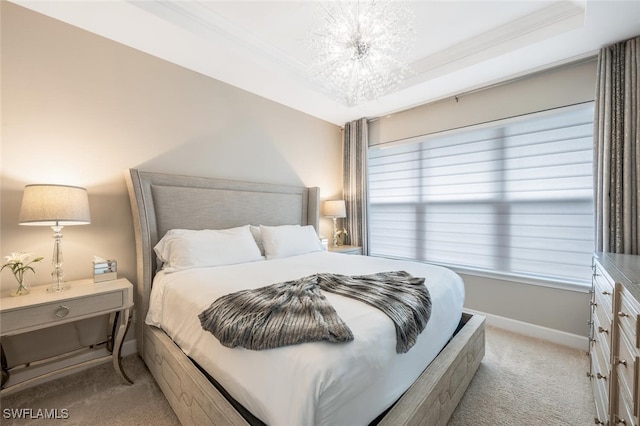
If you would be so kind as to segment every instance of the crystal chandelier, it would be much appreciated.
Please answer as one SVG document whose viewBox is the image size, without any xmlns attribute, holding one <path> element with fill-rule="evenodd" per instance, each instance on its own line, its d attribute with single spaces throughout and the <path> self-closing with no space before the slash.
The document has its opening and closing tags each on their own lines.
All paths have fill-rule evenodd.
<svg viewBox="0 0 640 426">
<path fill-rule="evenodd" d="M 376 99 L 394 90 L 411 72 L 404 58 L 414 44 L 415 36 L 413 25 L 414 17 L 410 10 L 400 4 L 387 0 L 363 0 L 361 1 L 336 1 L 324 4 L 322 8 L 319 27 L 310 35 L 310 42 L 315 56 L 311 66 L 313 77 L 321 83 L 328 94 L 349 106 L 355 105 Z"/>
</svg>

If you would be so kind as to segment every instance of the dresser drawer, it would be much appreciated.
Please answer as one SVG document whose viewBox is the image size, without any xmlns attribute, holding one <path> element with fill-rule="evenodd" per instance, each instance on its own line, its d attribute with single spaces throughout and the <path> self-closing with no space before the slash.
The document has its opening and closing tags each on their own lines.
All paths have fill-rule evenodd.
<svg viewBox="0 0 640 426">
<path fill-rule="evenodd" d="M 617 318 L 618 318 L 621 330 L 624 333 L 635 348 L 640 348 L 640 308 L 638 305 L 623 286 L 619 286 L 620 298 L 620 302 L 618 310 L 616 313 Z"/>
<path fill-rule="evenodd" d="M 611 345 L 610 328 L 605 328 L 605 325 L 600 324 L 598 317 L 594 317 L 594 323 L 593 325 L 594 329 L 592 345 L 592 352 L 596 352 L 599 359 L 599 364 L 602 368 L 606 368 L 606 374 L 608 377 L 610 363 Z M 599 371 L 603 373 L 605 373 L 601 370 Z"/>
<path fill-rule="evenodd" d="M 84 296 L 70 300 L 54 301 L 23 309 L 18 308 L 13 310 L 3 311 L 0 327 L 2 335 L 9 335 L 15 333 L 20 333 L 45 326 L 51 326 L 60 323 L 79 319 L 84 316 L 97 316 L 101 311 L 109 312 L 124 307 L 125 302 L 123 291 L 111 292 Z"/>
<path fill-rule="evenodd" d="M 594 297 L 596 308 L 601 308 L 606 312 L 611 313 L 612 311 L 614 290 L 614 284 L 602 270 L 597 266 L 593 277 Z"/>
<path fill-rule="evenodd" d="M 633 405 L 631 401 L 629 395 L 623 392 L 618 395 L 617 402 L 611 424 L 614 425 L 638 426 L 637 420 L 633 412 Z"/>
<path fill-rule="evenodd" d="M 638 392 L 638 377 L 639 360 L 637 351 L 632 346 L 625 335 L 621 334 L 619 337 L 619 342 L 618 355 L 614 357 L 614 366 L 617 375 L 618 391 L 619 395 L 626 395 L 628 400 L 632 402 L 637 398 Z M 633 407 L 637 412 L 637 402 L 635 402 Z"/>
<path fill-rule="evenodd" d="M 596 338 L 597 336 L 601 336 L 606 338 L 611 347 L 612 324 L 613 324 L 611 312 L 604 311 L 601 305 L 594 307 L 593 315 L 593 338 Z"/>
<path fill-rule="evenodd" d="M 607 424 L 609 416 L 608 414 L 609 404 L 608 380 L 604 378 L 599 378 L 598 373 L 602 373 L 603 371 L 598 359 L 597 351 L 592 350 L 590 354 L 591 360 L 591 385 L 594 396 L 596 417 L 595 416 L 596 424 Z"/>
</svg>

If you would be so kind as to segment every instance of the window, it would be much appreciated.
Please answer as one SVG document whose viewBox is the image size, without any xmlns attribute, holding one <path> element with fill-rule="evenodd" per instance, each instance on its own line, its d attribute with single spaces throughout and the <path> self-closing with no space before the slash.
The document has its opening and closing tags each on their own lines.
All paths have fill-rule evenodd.
<svg viewBox="0 0 640 426">
<path fill-rule="evenodd" d="M 592 162 L 593 102 L 502 121 L 444 134 L 421 138 L 417 142 L 383 148 L 373 147 L 369 149 L 370 227 L 370 255 L 424 261 L 480 271 L 577 283 L 588 283 L 594 242 L 593 217 Z"/>
</svg>

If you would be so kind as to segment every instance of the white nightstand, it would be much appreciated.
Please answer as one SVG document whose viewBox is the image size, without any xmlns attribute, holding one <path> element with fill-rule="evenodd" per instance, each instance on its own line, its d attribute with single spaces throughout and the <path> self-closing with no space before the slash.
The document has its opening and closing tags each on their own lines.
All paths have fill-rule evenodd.
<svg viewBox="0 0 640 426">
<path fill-rule="evenodd" d="M 68 282 L 70 289 L 56 293 L 50 293 L 46 291 L 47 286 L 34 286 L 28 295 L 14 297 L 4 293 L 0 300 L 0 337 L 16 335 L 102 315 L 112 314 L 113 326 L 111 340 L 106 345 L 94 346 L 83 349 L 89 354 L 84 354 L 79 363 L 61 366 L 56 370 L 13 384 L 8 382 L 13 369 L 8 369 L 4 351 L 2 351 L 2 394 L 15 391 L 27 385 L 76 369 L 111 359 L 116 372 L 126 383 L 133 383 L 122 370 L 120 350 L 128 327 L 130 314 L 133 304 L 133 286 L 126 278 L 97 283 L 91 279 Z M 47 362 L 54 363 L 62 357 L 58 355 L 46 360 L 38 361 L 39 368 Z M 25 365 L 20 367 L 20 372 L 35 366 Z"/>
<path fill-rule="evenodd" d="M 341 254 L 361 255 L 362 253 L 362 249 L 360 246 L 346 245 L 333 246 L 329 245 L 328 247 L 328 251 L 332 252 L 343 253 Z"/>
</svg>

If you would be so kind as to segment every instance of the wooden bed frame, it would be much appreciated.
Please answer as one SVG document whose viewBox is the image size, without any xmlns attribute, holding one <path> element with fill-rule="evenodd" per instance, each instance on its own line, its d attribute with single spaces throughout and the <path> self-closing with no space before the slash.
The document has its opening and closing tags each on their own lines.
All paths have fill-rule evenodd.
<svg viewBox="0 0 640 426">
<path fill-rule="evenodd" d="M 130 197 L 135 232 L 137 261 L 137 281 L 135 287 L 136 332 L 138 351 L 183 425 L 250 425 L 250 421 L 242 415 L 235 402 L 229 400 L 161 329 L 143 324 L 148 310 L 152 282 L 157 266 L 153 247 L 169 229 L 222 229 L 249 224 L 277 225 L 290 224 L 313 225 L 317 230 L 319 223 L 319 189 L 144 172 L 132 169 L 125 174 Z M 464 313 L 458 331 L 445 347 L 397 402 L 375 422 L 380 425 L 445 425 L 460 400 L 484 356 L 484 317 Z"/>
</svg>

